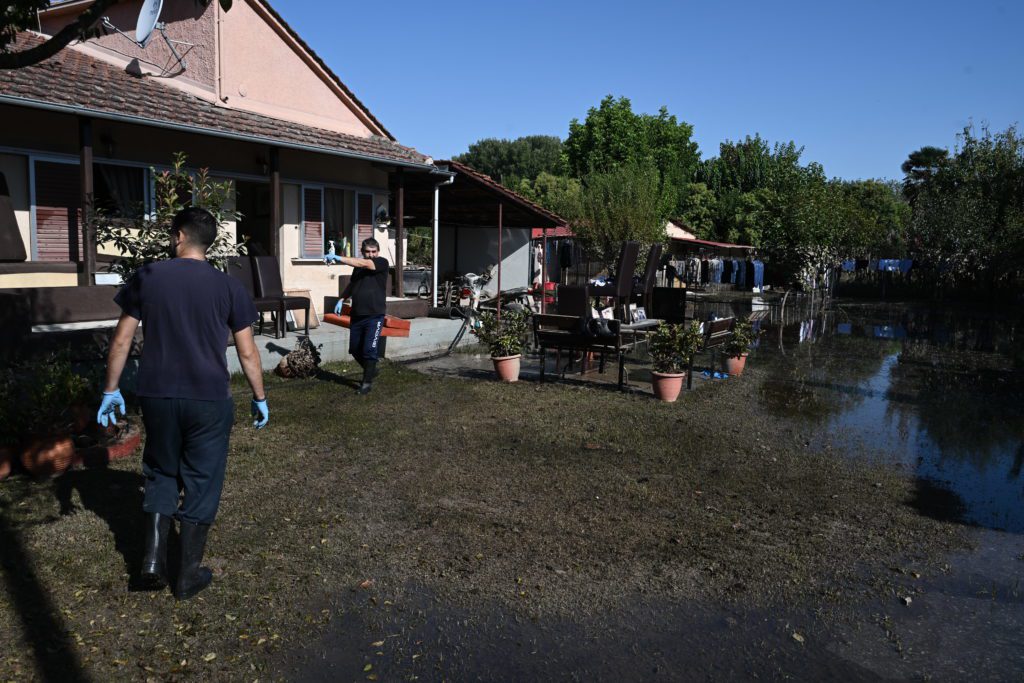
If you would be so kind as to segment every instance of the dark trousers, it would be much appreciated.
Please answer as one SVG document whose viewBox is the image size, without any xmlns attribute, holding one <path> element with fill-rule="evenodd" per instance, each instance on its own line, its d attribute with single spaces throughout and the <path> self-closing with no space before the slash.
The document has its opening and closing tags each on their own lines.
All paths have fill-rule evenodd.
<svg viewBox="0 0 1024 683">
<path fill-rule="evenodd" d="M 234 421 L 234 403 L 232 399 L 206 401 L 187 399 L 141 397 L 141 404 L 146 434 L 143 456 L 143 472 L 145 479 L 143 511 L 177 517 L 181 521 L 199 524 L 211 524 L 215 519 L 223 486 L 230 432 Z M 179 509 L 179 491 L 185 492 Z"/>
<path fill-rule="evenodd" d="M 368 361 L 376 362 L 378 358 L 379 342 L 384 322 L 384 316 L 368 316 L 352 317 L 349 330 L 350 335 L 349 352 L 361 366 Z"/>
</svg>

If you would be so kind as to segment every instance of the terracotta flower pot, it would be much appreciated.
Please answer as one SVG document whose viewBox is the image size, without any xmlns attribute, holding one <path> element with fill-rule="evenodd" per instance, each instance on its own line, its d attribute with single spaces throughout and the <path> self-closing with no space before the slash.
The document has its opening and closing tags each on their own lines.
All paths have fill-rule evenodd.
<svg viewBox="0 0 1024 683">
<path fill-rule="evenodd" d="M 726 370 L 729 375 L 741 375 L 745 367 L 745 365 L 748 354 L 743 354 L 738 357 L 726 357 Z"/>
<path fill-rule="evenodd" d="M 75 454 L 74 442 L 70 436 L 62 435 L 46 436 L 31 437 L 21 454 L 21 463 L 29 473 L 36 477 L 45 477 L 62 473 L 71 465 Z"/>
<path fill-rule="evenodd" d="M 652 387 L 655 397 L 666 402 L 673 402 L 677 400 L 678 396 L 681 391 L 685 374 L 652 372 Z"/>
<path fill-rule="evenodd" d="M 492 357 L 492 361 L 496 372 L 500 380 L 506 382 L 514 382 L 518 381 L 520 369 L 521 354 L 503 357 Z"/>
<path fill-rule="evenodd" d="M 1 481 L 10 475 L 12 469 L 14 457 L 14 450 L 9 447 L 0 447 L 0 481 Z"/>
</svg>

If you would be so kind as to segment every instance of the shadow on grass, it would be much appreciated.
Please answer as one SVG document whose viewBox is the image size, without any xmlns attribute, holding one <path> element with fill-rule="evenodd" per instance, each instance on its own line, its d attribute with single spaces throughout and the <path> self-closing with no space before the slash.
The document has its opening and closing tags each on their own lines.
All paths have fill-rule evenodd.
<svg viewBox="0 0 1024 683">
<path fill-rule="evenodd" d="M 8 520 L 6 504 L 0 503 L 0 546 L 3 550 L 0 562 L 10 602 L 16 610 L 23 624 L 26 641 L 32 649 L 41 678 L 46 681 L 61 682 L 83 682 L 91 680 L 83 669 L 63 620 L 37 575 L 32 561 L 18 533 Z"/>
<path fill-rule="evenodd" d="M 329 382 L 354 389 L 358 389 L 360 385 L 360 381 L 345 377 L 336 373 L 321 368 L 317 370 L 316 379 Z"/>
<path fill-rule="evenodd" d="M 142 588 L 139 582 L 144 541 L 142 475 L 132 472 L 100 468 L 88 470 L 71 470 L 54 481 L 54 493 L 60 506 L 60 515 L 74 515 L 79 511 L 72 499 L 72 493 L 77 490 L 83 508 L 103 519 L 114 536 L 115 548 L 122 555 L 129 578 L 129 590 L 138 590 Z"/>
</svg>

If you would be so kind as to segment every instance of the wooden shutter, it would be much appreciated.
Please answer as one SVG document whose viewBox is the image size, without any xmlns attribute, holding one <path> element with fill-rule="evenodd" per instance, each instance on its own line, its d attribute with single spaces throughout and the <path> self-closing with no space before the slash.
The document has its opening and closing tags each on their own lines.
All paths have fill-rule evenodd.
<svg viewBox="0 0 1024 683">
<path fill-rule="evenodd" d="M 364 239 L 374 238 L 373 211 L 373 196 L 369 194 L 359 194 L 357 200 L 357 239 L 354 247 L 355 253 L 358 253 Z"/>
<path fill-rule="evenodd" d="M 316 258 L 322 256 L 324 252 L 324 242 L 323 189 L 306 187 L 303 193 L 303 214 L 302 246 L 301 250 L 303 258 Z"/>
<path fill-rule="evenodd" d="M 35 161 L 35 197 L 36 243 L 38 259 L 42 261 L 80 261 L 83 255 L 82 234 L 80 227 L 80 178 L 78 165 L 40 161 Z"/>
</svg>

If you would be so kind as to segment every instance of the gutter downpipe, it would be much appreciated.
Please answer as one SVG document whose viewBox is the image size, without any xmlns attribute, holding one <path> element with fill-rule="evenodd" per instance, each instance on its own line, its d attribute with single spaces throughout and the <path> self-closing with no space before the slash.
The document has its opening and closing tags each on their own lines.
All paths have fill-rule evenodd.
<svg viewBox="0 0 1024 683">
<path fill-rule="evenodd" d="M 432 303 L 433 307 L 438 307 L 438 269 L 439 247 L 439 205 L 440 187 L 453 184 L 455 175 L 451 175 L 445 180 L 434 184 L 433 225 L 433 229 L 432 248 L 433 252 L 432 271 Z"/>
</svg>

